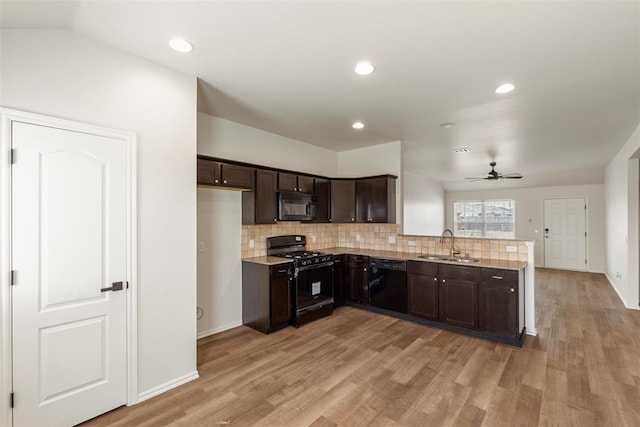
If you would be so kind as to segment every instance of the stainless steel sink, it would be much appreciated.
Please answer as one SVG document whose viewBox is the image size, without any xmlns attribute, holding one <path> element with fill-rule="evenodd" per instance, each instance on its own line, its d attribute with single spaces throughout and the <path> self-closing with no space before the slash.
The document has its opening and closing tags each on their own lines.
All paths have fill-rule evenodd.
<svg viewBox="0 0 640 427">
<path fill-rule="evenodd" d="M 476 258 L 466 257 L 452 257 L 444 255 L 440 255 L 425 254 L 417 257 L 425 260 L 444 261 L 448 261 L 462 263 L 474 263 L 480 260 Z"/>
<path fill-rule="evenodd" d="M 428 260 L 449 260 L 449 257 L 447 256 L 439 255 L 423 254 L 425 255 L 421 255 L 417 258 L 420 258 Z"/>
<path fill-rule="evenodd" d="M 464 263 L 472 263 L 477 262 L 480 260 L 476 258 L 466 257 L 460 257 L 458 258 L 449 258 L 450 261 Z"/>
</svg>

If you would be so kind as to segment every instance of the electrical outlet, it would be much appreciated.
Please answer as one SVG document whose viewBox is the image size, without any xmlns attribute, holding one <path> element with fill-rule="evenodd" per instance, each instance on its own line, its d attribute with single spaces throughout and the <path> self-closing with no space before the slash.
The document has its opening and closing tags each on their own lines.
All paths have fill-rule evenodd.
<svg viewBox="0 0 640 427">
<path fill-rule="evenodd" d="M 620 272 L 616 272 L 616 278 L 620 279 L 622 278 L 622 274 Z"/>
<path fill-rule="evenodd" d="M 396 236 L 394 235 L 389 235 L 388 238 L 388 242 L 392 244 L 395 244 L 396 242 Z"/>
<path fill-rule="evenodd" d="M 313 242 L 315 243 L 317 239 L 317 236 L 316 235 L 312 235 L 312 242 Z"/>
<path fill-rule="evenodd" d="M 250 239 L 249 242 L 249 248 L 253 248 L 255 247 L 255 243 L 253 239 Z"/>
<path fill-rule="evenodd" d="M 200 253 L 204 253 L 205 251 L 205 243 L 203 242 L 199 242 L 198 247 L 198 252 Z"/>
<path fill-rule="evenodd" d="M 358 241 L 361 241 L 361 237 L 360 234 L 356 234 L 355 238 L 357 242 Z"/>
<path fill-rule="evenodd" d="M 416 246 L 416 242 L 414 241 L 409 241 L 407 242 L 408 246 Z"/>
<path fill-rule="evenodd" d="M 511 253 L 516 253 L 517 251 L 517 246 L 506 246 L 506 252 Z"/>
</svg>

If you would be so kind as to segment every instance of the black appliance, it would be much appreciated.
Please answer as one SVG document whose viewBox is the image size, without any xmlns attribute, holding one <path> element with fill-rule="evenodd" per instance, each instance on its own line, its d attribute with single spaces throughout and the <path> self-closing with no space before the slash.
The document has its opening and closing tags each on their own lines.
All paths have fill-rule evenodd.
<svg viewBox="0 0 640 427">
<path fill-rule="evenodd" d="M 379 308 L 401 313 L 407 313 L 407 285 L 406 262 L 394 260 L 384 259 L 370 258 L 369 263 L 369 289 L 370 305 Z"/>
<path fill-rule="evenodd" d="M 328 254 L 306 250 L 306 237 L 301 235 L 286 235 L 267 238 L 267 255 L 288 258 L 292 259 L 293 265 L 292 292 L 292 324 L 297 327 L 316 319 L 327 316 L 332 314 L 334 306 L 333 292 L 333 265 L 332 256 Z"/>
<path fill-rule="evenodd" d="M 299 221 L 314 220 L 316 217 L 316 196 L 317 195 L 299 192 L 282 191 L 277 193 L 278 201 L 278 221 Z"/>
</svg>

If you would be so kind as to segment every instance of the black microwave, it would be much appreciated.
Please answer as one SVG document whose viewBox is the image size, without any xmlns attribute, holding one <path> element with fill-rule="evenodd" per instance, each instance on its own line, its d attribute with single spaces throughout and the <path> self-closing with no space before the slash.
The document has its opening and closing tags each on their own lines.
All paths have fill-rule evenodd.
<svg viewBox="0 0 640 427">
<path fill-rule="evenodd" d="M 316 196 L 312 194 L 297 192 L 282 191 L 277 193 L 278 203 L 278 221 L 301 221 L 314 220 L 316 217 Z"/>
</svg>

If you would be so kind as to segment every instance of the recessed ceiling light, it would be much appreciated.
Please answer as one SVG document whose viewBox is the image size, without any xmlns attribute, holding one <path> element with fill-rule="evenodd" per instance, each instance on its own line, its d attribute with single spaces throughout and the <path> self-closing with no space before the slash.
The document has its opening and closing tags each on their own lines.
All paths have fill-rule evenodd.
<svg viewBox="0 0 640 427">
<path fill-rule="evenodd" d="M 356 129 L 360 129 L 364 128 L 365 125 L 361 122 L 357 121 L 352 124 L 352 128 Z"/>
<path fill-rule="evenodd" d="M 445 122 L 447 123 L 442 123 L 440 126 L 447 129 L 451 128 L 456 125 L 452 122 Z"/>
<path fill-rule="evenodd" d="M 513 84 L 509 83 L 504 83 L 495 89 L 495 92 L 499 94 L 509 93 L 509 92 L 513 91 L 515 87 Z"/>
<path fill-rule="evenodd" d="M 456 153 L 466 153 L 471 151 L 470 149 L 465 147 L 460 147 L 462 148 L 457 148 L 453 150 Z"/>
<path fill-rule="evenodd" d="M 366 61 L 361 61 L 363 62 L 360 62 L 356 65 L 354 70 L 356 74 L 363 75 L 367 75 L 372 73 L 375 69 L 375 67 L 370 63 Z"/>
<path fill-rule="evenodd" d="M 170 40 L 169 44 L 171 48 L 179 52 L 186 53 L 191 52 L 194 48 L 192 44 L 186 40 L 178 38 L 177 38 Z"/>
</svg>

